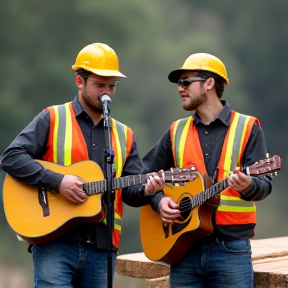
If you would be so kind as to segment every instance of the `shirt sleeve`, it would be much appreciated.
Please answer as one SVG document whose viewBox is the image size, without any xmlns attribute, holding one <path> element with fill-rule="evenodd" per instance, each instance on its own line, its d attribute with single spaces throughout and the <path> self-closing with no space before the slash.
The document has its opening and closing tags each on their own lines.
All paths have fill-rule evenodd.
<svg viewBox="0 0 288 288">
<path fill-rule="evenodd" d="M 243 166 L 246 167 L 252 165 L 261 160 L 266 160 L 267 151 L 263 129 L 256 123 L 255 123 L 252 130 L 251 134 L 246 146 L 243 157 Z M 262 200 L 270 194 L 272 190 L 272 178 L 269 176 L 261 176 L 259 177 L 252 177 L 252 182 L 250 188 L 245 191 L 241 192 L 241 196 L 244 200 L 251 201 L 257 201 Z"/>
<path fill-rule="evenodd" d="M 122 199 L 124 203 L 130 206 L 135 207 L 139 207 L 150 203 L 150 198 L 152 197 L 148 197 L 144 195 L 144 185 L 142 184 L 137 184 L 139 185 L 135 185 L 128 187 L 122 189 Z M 135 136 L 133 135 L 134 138 L 133 141 L 132 147 L 128 156 L 125 162 L 123 169 L 122 176 L 127 176 L 132 175 L 143 174 L 143 169 L 141 161 L 138 152 Z"/>
<path fill-rule="evenodd" d="M 162 169 L 165 171 L 170 169 L 170 168 L 175 166 L 173 156 L 171 141 L 170 132 L 169 128 L 162 136 L 159 140 L 147 153 L 142 160 L 144 172 L 148 173 L 161 170 Z M 159 204 L 162 198 L 165 197 L 162 190 L 151 197 L 151 207 L 155 210 L 159 212 Z"/>
<path fill-rule="evenodd" d="M 145 174 L 146 173 L 148 173 L 161 170 L 162 168 L 165 172 L 165 170 L 168 170 L 175 165 L 174 162 L 172 148 L 170 133 L 170 129 L 168 129 L 162 136 L 159 140 L 147 153 L 143 158 L 142 161 Z"/>
<path fill-rule="evenodd" d="M 46 169 L 34 159 L 41 159 L 41 158 L 45 152 L 46 143 L 49 131 L 49 112 L 45 110 L 40 113 L 21 131 L 7 148 L 3 152 L 1 156 L 1 163 L 3 170 L 19 180 L 30 185 L 34 185 L 40 187 L 44 187 L 49 190 L 57 190 L 64 176 L 64 175 Z"/>
</svg>

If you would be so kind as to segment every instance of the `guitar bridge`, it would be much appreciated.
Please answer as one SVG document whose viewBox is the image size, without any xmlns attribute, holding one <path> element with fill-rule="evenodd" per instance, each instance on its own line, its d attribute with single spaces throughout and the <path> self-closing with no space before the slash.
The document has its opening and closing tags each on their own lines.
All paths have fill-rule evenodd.
<svg viewBox="0 0 288 288">
<path fill-rule="evenodd" d="M 50 212 L 48 202 L 48 198 L 47 191 L 46 189 L 42 187 L 43 188 L 38 188 L 38 200 L 43 212 L 43 217 L 46 217 L 50 215 Z"/>
</svg>

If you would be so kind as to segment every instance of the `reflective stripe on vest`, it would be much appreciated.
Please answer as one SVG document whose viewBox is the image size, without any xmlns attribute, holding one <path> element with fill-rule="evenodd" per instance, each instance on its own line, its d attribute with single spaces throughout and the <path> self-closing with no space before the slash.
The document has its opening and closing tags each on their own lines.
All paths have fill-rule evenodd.
<svg viewBox="0 0 288 288">
<path fill-rule="evenodd" d="M 241 167 L 241 161 L 244 150 L 252 130 L 253 125 L 256 119 L 253 117 L 240 114 L 232 110 L 231 117 L 231 124 L 227 132 L 222 149 L 219 164 L 218 182 L 219 182 L 228 176 L 230 171 L 236 167 Z M 198 133 L 196 128 L 193 124 L 193 117 L 188 117 L 190 118 L 181 119 L 174 122 L 171 127 L 171 136 L 173 153 L 175 166 L 186 167 L 191 164 L 194 164 L 199 172 L 203 174 L 207 174 L 204 160 Z M 229 188 L 220 193 L 220 203 L 216 215 L 216 220 L 217 224 L 222 225 L 252 223 L 256 223 L 255 204 L 253 201 L 245 201 L 240 198 L 240 194 Z"/>
<path fill-rule="evenodd" d="M 220 159 L 221 169 L 219 166 L 219 175 L 221 175 L 221 179 L 227 178 L 231 170 L 237 167 L 241 167 L 241 161 L 243 154 L 244 148 L 243 150 L 243 145 L 246 144 L 249 137 L 247 137 L 247 129 L 251 129 L 255 121 L 253 117 L 240 114 L 236 112 L 232 111 L 231 120 L 231 124 L 227 133 L 223 146 L 225 153 L 222 153 Z M 250 135 L 251 131 L 249 131 L 248 135 Z"/>
<path fill-rule="evenodd" d="M 133 144 L 133 137 L 131 129 L 128 129 L 128 127 L 112 118 L 111 124 L 112 134 L 112 146 L 115 147 L 115 151 L 117 151 L 114 156 L 115 160 L 113 164 L 114 168 L 114 171 L 116 171 L 116 178 L 121 176 L 124 164 L 127 157 L 128 156 Z M 120 238 L 122 219 L 122 206 L 121 193 L 121 189 L 118 189 L 116 194 L 114 208 L 114 229 L 118 231 L 118 233 L 114 233 L 113 237 L 113 241 L 120 242 Z M 104 216 L 103 222 L 107 225 L 107 220 Z"/>
<path fill-rule="evenodd" d="M 231 116 L 231 124 L 224 142 L 223 148 L 226 153 L 222 153 L 220 158 L 219 165 L 218 181 L 228 177 L 231 170 L 232 170 L 236 167 L 242 167 L 241 159 L 248 140 L 255 122 L 255 118 L 253 117 L 233 112 Z M 220 194 L 220 203 L 216 215 L 216 223 L 219 225 L 245 224 L 256 223 L 256 206 L 254 201 L 246 201 L 240 198 L 240 194 L 229 187 Z"/>
<path fill-rule="evenodd" d="M 43 157 L 43 159 L 51 162 L 56 163 L 63 165 L 70 165 L 73 163 L 89 159 L 88 153 L 84 137 L 76 119 L 73 107 L 72 102 L 70 102 L 65 104 L 46 108 L 49 112 L 50 116 L 50 132 L 48 138 L 47 147 L 47 151 Z"/>
<path fill-rule="evenodd" d="M 50 131 L 47 146 L 47 151 L 43 157 L 44 160 L 64 165 L 70 165 L 76 162 L 89 159 L 86 143 L 82 132 L 76 118 L 72 102 L 61 105 L 53 106 L 46 108 L 50 114 Z M 116 173 L 115 177 L 120 177 L 127 157 L 128 156 L 133 144 L 133 131 L 125 125 L 111 118 L 111 134 L 112 148 L 114 152 L 114 159 L 113 168 Z M 114 209 L 114 220 L 113 243 L 117 248 L 119 247 L 121 230 L 122 210 L 121 189 L 117 189 L 116 193 Z"/>
<path fill-rule="evenodd" d="M 72 150 L 72 123 L 71 119 L 72 115 L 69 112 L 69 105 L 67 102 L 66 104 L 58 106 L 58 110 L 55 106 L 54 108 L 55 114 L 55 126 L 53 140 L 53 154 L 54 162 L 67 166 L 72 164 L 72 156 L 71 158 Z"/>
<path fill-rule="evenodd" d="M 172 138 L 172 148 L 174 159 L 174 161 L 177 167 L 183 168 L 184 152 L 184 148 L 189 128 L 193 119 L 192 117 L 188 117 L 190 118 L 181 119 L 177 121 L 173 122 L 175 123 L 174 125 L 171 140 Z"/>
</svg>

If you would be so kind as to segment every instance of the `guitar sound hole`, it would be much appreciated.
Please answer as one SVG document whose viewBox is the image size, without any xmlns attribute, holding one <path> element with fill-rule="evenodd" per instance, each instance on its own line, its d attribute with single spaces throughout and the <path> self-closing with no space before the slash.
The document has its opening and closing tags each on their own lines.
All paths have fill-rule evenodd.
<svg viewBox="0 0 288 288">
<path fill-rule="evenodd" d="M 189 217 L 191 210 L 191 199 L 188 197 L 184 197 L 181 201 L 179 207 L 180 212 L 181 216 L 181 220 L 186 219 L 188 217 Z"/>
</svg>

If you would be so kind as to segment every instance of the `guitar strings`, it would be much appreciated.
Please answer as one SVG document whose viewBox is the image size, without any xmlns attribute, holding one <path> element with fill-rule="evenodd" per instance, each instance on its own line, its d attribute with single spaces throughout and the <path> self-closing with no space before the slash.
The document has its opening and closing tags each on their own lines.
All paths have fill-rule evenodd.
<svg viewBox="0 0 288 288">
<path fill-rule="evenodd" d="M 227 178 L 222 181 L 215 184 L 204 191 L 201 192 L 195 195 L 191 198 L 188 197 L 182 201 L 181 200 L 180 207 L 182 208 L 179 213 L 184 212 L 194 209 L 194 208 L 203 203 L 210 198 L 217 195 L 218 194 L 229 186 Z"/>
</svg>

